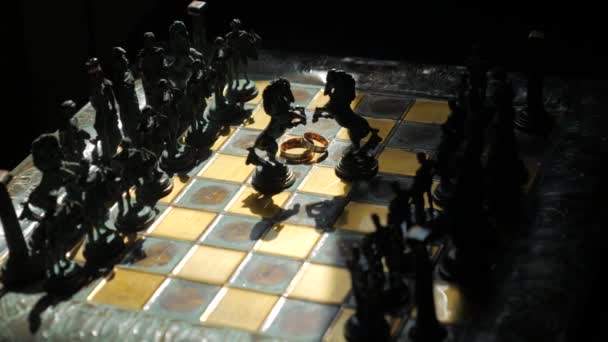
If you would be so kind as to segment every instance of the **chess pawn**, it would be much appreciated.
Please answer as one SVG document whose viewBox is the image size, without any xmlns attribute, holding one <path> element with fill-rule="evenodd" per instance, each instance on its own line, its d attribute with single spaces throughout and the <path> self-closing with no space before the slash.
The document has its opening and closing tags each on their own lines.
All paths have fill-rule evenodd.
<svg viewBox="0 0 608 342">
<path fill-rule="evenodd" d="M 243 103 L 253 99 L 258 95 L 258 90 L 255 82 L 250 81 L 247 74 L 247 62 L 249 58 L 253 58 L 257 59 L 257 47 L 262 39 L 256 34 L 241 30 L 241 21 L 238 19 L 233 19 L 230 25 L 232 30 L 225 35 L 225 40 L 231 52 L 230 56 L 229 79 L 226 91 L 226 97 L 230 103 Z M 240 79 L 242 73 L 245 79 Z"/>
</svg>

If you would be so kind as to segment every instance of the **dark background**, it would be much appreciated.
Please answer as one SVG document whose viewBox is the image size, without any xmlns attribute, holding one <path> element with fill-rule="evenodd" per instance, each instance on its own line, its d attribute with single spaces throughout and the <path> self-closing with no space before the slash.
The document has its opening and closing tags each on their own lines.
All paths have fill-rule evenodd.
<svg viewBox="0 0 608 342">
<path fill-rule="evenodd" d="M 547 65 L 551 73 L 585 75 L 589 77 L 604 77 L 604 72 L 599 70 L 606 56 L 602 43 L 605 39 L 598 28 L 603 12 L 588 8 L 552 5 L 541 10 L 513 5 L 502 8 L 493 3 L 485 7 L 467 8 L 430 1 L 419 4 L 397 1 L 352 1 L 342 4 L 331 1 L 248 1 L 208 0 L 208 30 L 211 37 L 226 31 L 231 18 L 239 16 L 247 27 L 255 29 L 264 39 L 264 47 L 305 53 L 355 56 L 434 63 L 460 64 L 469 53 L 471 42 L 480 39 L 484 45 L 484 53 L 493 63 L 503 65 L 512 70 L 524 69 L 526 34 L 531 27 L 545 28 L 550 53 Z M 190 24 L 186 11 L 188 0 L 63 0 L 59 1 L 21 1 L 15 11 L 6 11 L 15 22 L 11 28 L 11 35 L 16 41 L 7 55 L 11 58 L 9 72 L 16 72 L 17 86 L 11 87 L 10 102 L 18 105 L 15 110 L 5 111 L 0 131 L 2 148 L 0 167 L 11 169 L 28 154 L 31 141 L 41 133 L 53 131 L 57 128 L 58 105 L 67 98 L 73 98 L 80 106 L 87 101 L 88 91 L 83 64 L 88 57 L 97 56 L 106 61 L 112 46 L 120 45 L 126 48 L 133 57 L 141 46 L 141 36 L 146 31 L 154 31 L 160 37 L 166 36 L 168 25 L 175 19 L 181 19 Z"/>
</svg>

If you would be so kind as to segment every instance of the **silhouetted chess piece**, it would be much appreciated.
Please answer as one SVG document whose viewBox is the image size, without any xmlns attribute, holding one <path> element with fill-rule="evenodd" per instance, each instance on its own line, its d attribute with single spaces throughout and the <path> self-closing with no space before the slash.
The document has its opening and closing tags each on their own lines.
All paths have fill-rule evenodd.
<svg viewBox="0 0 608 342">
<path fill-rule="evenodd" d="M 208 67 L 204 67 L 200 60 L 195 60 L 193 66 L 194 72 L 188 83 L 186 98 L 188 102 L 188 112 L 190 116 L 190 130 L 186 138 L 186 142 L 191 146 L 198 148 L 210 147 L 214 143 L 217 138 L 217 134 L 220 130 L 214 130 L 208 123 L 205 117 L 205 112 L 207 108 L 207 104 L 206 99 L 212 95 L 213 91 L 213 83 L 215 76 L 215 71 Z"/>
<path fill-rule="evenodd" d="M 483 58 L 481 48 L 481 42 L 477 41 L 472 46 L 471 54 L 465 62 L 469 75 L 468 79 L 471 89 L 483 100 L 485 96 L 487 82 L 486 75 L 489 65 L 488 61 Z"/>
<path fill-rule="evenodd" d="M 454 163 L 455 155 L 461 142 L 456 132 L 452 130 L 445 125 L 441 126 L 442 133 L 440 142 L 437 149 L 436 162 L 436 171 L 440 179 L 438 186 L 432 192 L 432 200 L 439 205 L 443 206 L 453 194 L 453 183 L 456 172 Z"/>
<path fill-rule="evenodd" d="M 359 248 L 354 248 L 352 254 L 352 258 L 348 261 L 347 265 L 351 274 L 352 289 L 356 304 L 356 312 L 347 320 L 344 330 L 344 336 L 346 340 L 350 342 L 361 341 L 388 341 L 390 337 L 390 327 L 384 316 L 381 303 L 381 297 L 382 289 L 381 284 L 377 283 L 369 264 L 361 254 Z"/>
<path fill-rule="evenodd" d="M 351 145 L 344 153 L 336 167 L 336 175 L 341 178 L 350 181 L 354 180 L 369 179 L 376 175 L 378 171 L 378 163 L 373 154 L 374 150 L 383 139 L 378 135 L 379 130 L 372 128 L 366 120 L 354 112 L 351 107 L 351 102 L 356 98 L 355 87 L 355 80 L 350 74 L 332 69 L 327 74 L 324 92 L 329 98 L 327 105 L 321 108 L 316 108 L 313 118 L 314 123 L 320 118 L 333 118 L 341 126 L 347 129 Z M 361 146 L 361 140 L 370 135 L 368 142 Z"/>
<path fill-rule="evenodd" d="M 8 249 L 8 258 L 0 270 L 0 281 L 8 288 L 18 288 L 35 282 L 41 279 L 44 275 L 44 270 L 42 266 L 42 261 L 31 254 L 23 234 L 21 226 L 17 218 L 13 204 L 7 189 L 7 186 L 12 177 L 7 171 L 0 170 L 0 221 Z"/>
<path fill-rule="evenodd" d="M 263 104 L 265 111 L 271 118 L 270 122 L 255 141 L 254 146 L 250 147 L 246 163 L 256 165 L 256 169 L 252 179 L 252 185 L 258 192 L 269 195 L 275 194 L 290 187 L 295 181 L 294 173 L 287 165 L 276 158 L 278 147 L 276 140 L 282 136 L 287 129 L 306 123 L 306 117 L 303 108 L 295 108 L 291 106 L 294 100 L 289 81 L 285 79 L 274 80 L 263 92 Z M 265 159 L 258 155 L 258 150 L 266 152 Z"/>
<path fill-rule="evenodd" d="M 130 64 L 124 49 L 120 47 L 114 47 L 112 51 L 114 76 L 113 83 L 114 89 L 119 107 L 119 115 L 122 126 L 123 135 L 132 139 L 136 139 L 136 130 L 141 116 L 138 99 L 135 88 L 135 78 L 130 69 Z"/>
<path fill-rule="evenodd" d="M 545 39 L 543 31 L 533 30 L 528 34 L 528 52 L 529 66 L 527 88 L 526 107 L 516 114 L 515 124 L 517 128 L 528 133 L 541 134 L 547 133 L 553 127 L 553 120 L 544 107 L 543 88 L 544 75 L 545 53 Z"/>
<path fill-rule="evenodd" d="M 116 151 L 121 138 L 121 135 L 118 124 L 118 112 L 116 106 L 116 100 L 112 86 L 112 82 L 105 78 L 101 65 L 97 58 L 92 58 L 87 61 L 86 65 L 90 80 L 90 102 L 96 113 L 94 127 L 97 133 L 97 139 L 100 143 L 102 152 L 101 157 L 109 161 Z"/>
<path fill-rule="evenodd" d="M 193 63 L 195 59 L 203 60 L 202 54 L 191 47 L 190 38 L 189 33 L 185 25 L 182 21 L 174 21 L 169 28 L 169 49 L 166 56 L 168 71 L 168 79 L 174 87 L 185 93 L 188 81 L 193 73 Z"/>
<path fill-rule="evenodd" d="M 246 102 L 254 98 L 258 95 L 258 90 L 255 82 L 250 81 L 248 76 L 247 69 L 249 59 L 257 59 L 258 55 L 257 50 L 262 39 L 255 33 L 246 31 L 241 29 L 241 21 L 238 19 L 233 19 L 230 25 L 232 30 L 226 34 L 224 38 L 227 45 L 231 52 L 226 93 L 229 102 L 240 103 Z"/>
<path fill-rule="evenodd" d="M 431 214 L 434 214 L 434 208 L 432 200 L 430 200 L 432 197 L 431 190 L 433 181 L 433 177 L 435 165 L 434 161 L 428 159 L 425 153 L 420 152 L 416 154 L 419 165 L 419 167 L 415 175 L 414 181 L 410 190 L 415 211 L 415 216 L 416 224 L 423 225 L 427 222 L 427 216 L 425 208 L 425 200 L 424 195 L 426 194 L 429 201 L 430 210 Z"/>
<path fill-rule="evenodd" d="M 77 119 L 75 115 L 77 111 L 75 102 L 68 100 L 61 104 L 62 115 L 58 132 L 59 142 L 64 159 L 68 161 L 78 162 L 83 158 L 83 154 L 87 146 L 86 142 L 90 139 L 89 133 L 79 128 Z"/>
<path fill-rule="evenodd" d="M 145 32 L 143 39 L 143 48 L 138 55 L 138 59 L 137 68 L 141 77 L 146 99 L 146 104 L 158 111 L 160 108 L 162 100 L 162 93 L 158 87 L 159 81 L 162 79 L 166 79 L 168 72 L 165 56 L 165 50 L 157 44 L 155 35 L 151 32 Z"/>
</svg>

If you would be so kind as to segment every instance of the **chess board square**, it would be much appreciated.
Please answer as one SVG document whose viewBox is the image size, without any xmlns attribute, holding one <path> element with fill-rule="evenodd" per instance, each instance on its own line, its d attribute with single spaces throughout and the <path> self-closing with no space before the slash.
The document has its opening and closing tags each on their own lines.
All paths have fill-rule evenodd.
<svg viewBox="0 0 608 342">
<path fill-rule="evenodd" d="M 339 313 L 337 317 L 323 338 L 323 342 L 345 342 L 344 333 L 344 328 L 349 318 L 355 313 L 355 309 L 345 308 L 341 308 Z"/>
<path fill-rule="evenodd" d="M 440 141 L 441 135 L 441 130 L 440 126 L 434 125 L 422 124 L 411 122 L 402 122 L 397 127 L 394 134 L 388 142 L 387 146 L 400 148 L 417 151 L 431 151 L 436 149 Z"/>
<path fill-rule="evenodd" d="M 288 224 L 279 224 L 272 227 L 264 236 L 261 242 L 256 246 L 256 250 L 259 252 L 290 257 L 298 259 L 305 259 L 313 248 L 321 235 L 320 233 L 313 228 Z"/>
<path fill-rule="evenodd" d="M 206 229 L 216 216 L 216 214 L 198 210 L 172 207 L 167 212 L 160 220 L 157 224 L 152 226 L 149 234 L 150 236 L 170 238 L 175 239 L 189 241 L 196 241 Z"/>
<path fill-rule="evenodd" d="M 391 132 L 397 121 L 393 120 L 386 119 L 372 118 L 365 118 L 368 122 L 372 128 L 379 130 L 379 134 L 382 139 L 382 141 L 386 141 L 386 139 Z M 338 139 L 351 141 L 349 136 L 348 129 L 342 128 L 339 132 L 336 138 Z M 372 134 L 368 134 L 362 141 L 368 141 L 368 140 L 371 135 Z"/>
<path fill-rule="evenodd" d="M 222 132 L 210 148 L 210 150 L 215 151 L 219 150 L 230 137 L 232 136 L 236 129 L 234 127 L 230 127 L 228 128 Z"/>
<path fill-rule="evenodd" d="M 278 296 L 253 292 L 240 289 L 228 288 L 216 307 L 209 313 L 204 313 L 200 320 L 210 325 L 235 328 L 250 331 L 258 331 L 279 298 Z"/>
<path fill-rule="evenodd" d="M 246 120 L 243 124 L 243 126 L 249 129 L 256 130 L 263 130 L 267 127 L 270 122 L 270 117 L 265 111 L 261 104 L 254 109 L 251 117 Z"/>
<path fill-rule="evenodd" d="M 258 90 L 258 95 L 253 99 L 247 102 L 247 104 L 257 104 L 261 103 L 262 99 L 262 94 L 265 89 L 270 83 L 270 81 L 264 80 L 256 80 L 255 83 Z"/>
<path fill-rule="evenodd" d="M 393 175 L 380 174 L 370 180 L 357 182 L 354 183 L 351 191 L 351 199 L 355 201 L 364 202 L 369 202 L 379 204 L 388 204 L 395 196 L 392 185 L 395 181 L 399 185 L 401 189 L 407 189 L 412 185 L 413 181 L 412 177 L 399 176 Z"/>
<path fill-rule="evenodd" d="M 384 224 L 386 221 L 386 217 L 388 213 L 388 208 L 384 206 L 367 203 L 363 203 L 351 201 L 347 205 L 335 224 L 335 228 L 349 230 L 362 233 L 369 233 L 375 231 L 375 227 L 371 217 L 372 214 L 376 214 L 380 217 L 380 221 Z"/>
<path fill-rule="evenodd" d="M 138 241 L 133 249 L 118 265 L 120 267 L 129 268 L 141 271 L 165 274 L 170 273 L 180 261 L 188 252 L 192 245 L 188 243 L 171 240 L 148 237 L 142 240 Z"/>
<path fill-rule="evenodd" d="M 317 86 L 305 85 L 293 83 L 291 85 L 291 90 L 293 94 L 295 100 L 294 105 L 296 106 L 300 106 L 307 107 L 311 101 L 319 91 L 321 87 Z"/>
<path fill-rule="evenodd" d="M 352 255 L 352 251 L 353 247 L 358 246 L 364 235 L 351 232 L 338 230 L 334 232 L 325 234 L 321 239 L 311 254 L 310 260 L 316 263 L 333 265 L 345 268 L 348 260 Z"/>
<path fill-rule="evenodd" d="M 260 131 L 240 128 L 232 136 L 229 141 L 225 144 L 221 150 L 223 153 L 241 155 L 246 156 L 250 152 L 246 149 L 253 146 L 257 138 L 261 133 Z"/>
<path fill-rule="evenodd" d="M 334 167 L 336 166 L 342 157 L 346 150 L 351 144 L 351 142 L 346 140 L 333 140 L 329 146 L 327 151 L 328 154 L 326 158 L 319 164 L 323 166 Z"/>
<path fill-rule="evenodd" d="M 329 100 L 329 96 L 325 95 L 323 95 L 323 89 L 321 89 L 306 108 L 308 112 L 309 111 L 314 111 L 316 108 L 326 106 Z M 356 93 L 356 97 L 355 98 L 351 103 L 351 109 L 355 110 L 355 109 L 365 95 L 361 93 Z"/>
<path fill-rule="evenodd" d="M 229 155 L 220 153 L 217 153 L 215 158 L 208 163 L 210 164 L 199 173 L 199 177 L 230 181 L 238 183 L 243 183 L 249 176 L 256 167 L 253 165 L 245 165 L 246 158 L 242 156 Z"/>
<path fill-rule="evenodd" d="M 108 278 L 103 280 L 93 291 L 89 296 L 88 300 L 95 303 L 111 305 L 131 309 L 141 309 L 148 300 L 165 279 L 164 276 L 124 269 L 116 268 Z"/>
<path fill-rule="evenodd" d="M 71 298 L 71 300 L 80 301 L 84 302 L 88 300 L 87 299 L 95 289 L 99 286 L 101 282 L 105 281 L 105 279 L 97 279 L 90 282 L 84 286 L 79 289 L 78 292 L 74 294 Z"/>
<path fill-rule="evenodd" d="M 347 269 L 324 265 L 314 264 L 307 264 L 300 271 L 301 275 L 297 276 L 298 281 L 288 295 L 291 298 L 302 299 L 321 303 L 332 304 L 341 304 L 345 299 L 351 288 L 351 280 L 349 271 Z"/>
<path fill-rule="evenodd" d="M 314 166 L 300 186 L 299 189 L 301 191 L 314 193 L 331 196 L 346 196 L 350 190 L 351 184 L 337 177 L 333 168 Z"/>
<path fill-rule="evenodd" d="M 289 165 L 289 167 L 292 171 L 294 173 L 295 179 L 296 179 L 294 183 L 290 188 L 286 189 L 286 191 L 295 191 L 299 186 L 302 182 L 311 169 L 313 167 L 309 164 L 292 164 L 294 165 Z"/>
<path fill-rule="evenodd" d="M 416 156 L 416 153 L 400 149 L 387 147 L 383 150 L 378 159 L 380 172 L 385 173 L 397 174 L 407 176 L 414 176 L 419 166 Z"/>
<path fill-rule="evenodd" d="M 177 176 L 173 176 L 173 188 L 170 194 L 166 196 L 159 200 L 159 203 L 164 204 L 170 204 L 173 200 L 189 182 L 191 178 L 189 177 L 179 176 L 175 175 Z"/>
<path fill-rule="evenodd" d="M 222 215 L 209 231 L 203 238 L 202 243 L 218 247 L 249 251 L 270 227 L 271 223 L 266 220 L 261 220 L 258 218 L 230 215 Z"/>
<path fill-rule="evenodd" d="M 455 285 L 443 282 L 435 282 L 433 288 L 434 300 L 436 307 L 437 318 L 440 323 L 447 324 L 454 324 L 460 321 L 463 317 L 463 304 L 464 304 L 462 291 Z"/>
<path fill-rule="evenodd" d="M 258 217 L 270 218 L 278 215 L 283 211 L 282 208 L 291 194 L 287 192 L 283 192 L 273 196 L 267 197 L 257 192 L 251 187 L 245 186 L 237 196 L 236 200 L 233 203 L 229 205 L 228 212 L 232 213 Z"/>
<path fill-rule="evenodd" d="M 251 254 L 235 274 L 230 283 L 231 287 L 236 287 L 280 295 L 285 292 L 291 281 L 301 267 L 302 263 L 291 259 L 259 254 Z"/>
<path fill-rule="evenodd" d="M 323 336 L 338 311 L 339 306 L 321 304 L 291 299 L 286 299 L 279 309 L 278 314 L 274 315 L 274 319 L 264 331 L 266 334 L 287 339 L 293 339 L 309 341 L 319 341 Z"/>
<path fill-rule="evenodd" d="M 168 317 L 182 320 L 197 321 L 202 314 L 220 290 L 220 287 L 188 281 L 180 279 L 168 279 L 161 286 L 145 306 L 143 310 L 153 313 L 157 313 Z"/>
<path fill-rule="evenodd" d="M 245 254 L 244 252 L 222 249 L 206 246 L 197 246 L 191 254 L 185 258 L 185 262 L 182 263 L 172 272 L 180 278 L 215 285 L 224 285 L 244 258 Z"/>
<path fill-rule="evenodd" d="M 339 214 L 342 210 L 346 203 L 346 199 L 343 197 L 331 197 L 302 193 L 296 193 L 292 198 L 288 204 L 288 207 L 298 207 L 298 213 L 288 218 L 286 222 L 301 225 L 310 226 L 318 228 L 326 228 L 331 226 L 337 218 Z"/>
<path fill-rule="evenodd" d="M 228 203 L 238 191 L 240 186 L 236 184 L 206 179 L 195 179 L 192 183 L 175 202 L 176 205 L 194 209 L 202 209 L 215 212 L 219 212 L 225 208 Z"/>
<path fill-rule="evenodd" d="M 450 113 L 450 110 L 447 101 L 440 101 L 425 99 L 416 99 L 414 103 L 404 117 L 405 121 L 436 124 L 443 124 L 447 119 Z"/>
<path fill-rule="evenodd" d="M 396 120 L 400 120 L 412 102 L 412 98 L 408 97 L 387 96 L 372 94 L 366 94 L 357 107 L 356 112 L 364 116 Z"/>
</svg>

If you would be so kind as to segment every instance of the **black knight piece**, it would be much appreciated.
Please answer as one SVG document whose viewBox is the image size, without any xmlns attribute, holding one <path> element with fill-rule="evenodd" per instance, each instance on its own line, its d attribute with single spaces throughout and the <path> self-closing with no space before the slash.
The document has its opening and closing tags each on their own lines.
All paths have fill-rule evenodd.
<svg viewBox="0 0 608 342">
<path fill-rule="evenodd" d="M 272 82 L 263 92 L 263 105 L 266 112 L 271 118 L 270 122 L 258 137 L 253 146 L 249 148 L 249 154 L 247 160 L 247 164 L 253 164 L 257 166 L 252 181 L 252 186 L 258 191 L 264 194 L 270 195 L 278 193 L 289 187 L 296 181 L 292 170 L 285 164 L 277 159 L 278 145 L 276 140 L 282 136 L 288 128 L 294 127 L 298 125 L 306 123 L 306 117 L 303 108 L 295 108 L 291 106 L 294 100 L 289 81 L 283 79 L 279 79 Z M 266 158 L 264 159 L 257 154 L 256 150 L 260 150 L 266 152 Z"/>
<path fill-rule="evenodd" d="M 355 80 L 350 74 L 332 69 L 327 74 L 324 94 L 329 96 L 329 101 L 325 107 L 316 108 L 313 118 L 314 123 L 320 118 L 334 118 L 338 124 L 346 129 L 350 138 L 351 146 L 345 151 L 336 168 L 336 172 L 337 176 L 343 179 L 353 181 L 351 180 L 369 179 L 376 175 L 378 171 L 378 163 L 372 154 L 373 151 L 382 140 L 378 134 L 378 129 L 372 128 L 366 120 L 354 112 L 351 107 L 351 103 L 355 98 Z M 361 146 L 361 140 L 370 135 L 368 142 Z"/>
</svg>

